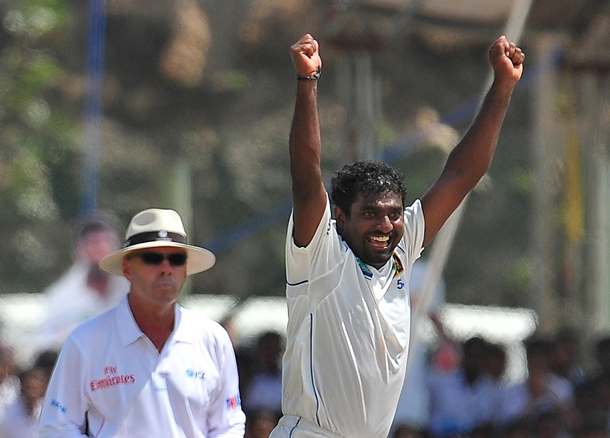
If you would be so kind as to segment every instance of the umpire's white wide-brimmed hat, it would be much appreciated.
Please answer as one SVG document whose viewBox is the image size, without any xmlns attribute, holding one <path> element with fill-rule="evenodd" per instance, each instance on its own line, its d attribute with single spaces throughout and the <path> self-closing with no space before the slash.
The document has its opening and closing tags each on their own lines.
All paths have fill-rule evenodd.
<svg viewBox="0 0 610 438">
<path fill-rule="evenodd" d="M 186 274 L 190 275 L 204 271 L 212 267 L 215 263 L 215 257 L 213 253 L 203 248 L 187 244 L 187 236 L 181 219 L 177 211 L 166 209 L 147 209 L 135 215 L 130 222 L 126 232 L 124 247 L 101 260 L 100 267 L 107 272 L 118 275 L 123 275 L 122 264 L 123 258 L 133 251 L 161 247 L 174 247 L 186 250 L 188 257 L 186 269 Z"/>
</svg>

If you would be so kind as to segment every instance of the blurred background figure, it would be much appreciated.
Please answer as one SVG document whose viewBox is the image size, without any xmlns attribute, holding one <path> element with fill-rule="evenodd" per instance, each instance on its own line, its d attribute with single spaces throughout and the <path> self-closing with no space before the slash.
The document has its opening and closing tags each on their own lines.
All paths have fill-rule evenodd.
<svg viewBox="0 0 610 438">
<path fill-rule="evenodd" d="M 505 425 L 517 421 L 524 421 L 533 426 L 536 435 L 545 435 L 555 431 L 556 415 L 562 427 L 562 434 L 571 431 L 575 424 L 574 388 L 569 381 L 558 376 L 552 372 L 549 364 L 553 348 L 553 343 L 546 339 L 534 337 L 525 343 L 528 376 L 522 381 L 510 385 L 503 390 L 502 405 L 500 412 L 501 421 Z"/>
<path fill-rule="evenodd" d="M 255 360 L 249 382 L 242 397 L 243 407 L 247 414 L 264 409 L 274 412 L 279 417 L 281 410 L 282 378 L 282 368 L 281 361 L 284 350 L 284 339 L 282 335 L 274 331 L 266 331 L 259 335 L 256 344 Z"/>
<path fill-rule="evenodd" d="M 507 353 L 504 345 L 497 343 L 488 342 L 486 348 L 487 351 L 483 365 L 484 371 L 495 381 L 498 386 L 502 386 L 507 364 Z"/>
<path fill-rule="evenodd" d="M 531 438 L 531 429 L 530 424 L 525 421 L 519 420 L 510 423 L 502 426 L 500 436 L 507 438 Z"/>
<path fill-rule="evenodd" d="M 406 424 L 401 424 L 395 428 L 390 438 L 425 438 L 424 433 L 420 429 L 414 428 Z"/>
<path fill-rule="evenodd" d="M 265 409 L 261 409 L 247 415 L 246 426 L 244 438 L 268 438 L 272 430 L 277 424 L 279 417 L 275 412 Z"/>
<path fill-rule="evenodd" d="M 606 438 L 610 437 L 610 432 L 608 429 L 608 415 L 607 414 L 594 413 L 596 414 L 586 415 L 583 421 L 575 432 L 574 434 L 574 438 Z"/>
<path fill-rule="evenodd" d="M 587 376 L 581 363 L 581 353 L 578 333 L 574 330 L 566 327 L 559 330 L 553 339 L 553 347 L 550 358 L 549 365 L 552 372 L 556 375 L 570 382 L 574 387 L 583 384 L 586 380 Z"/>
<path fill-rule="evenodd" d="M 560 414 L 555 411 L 546 411 L 541 413 L 535 420 L 533 427 L 533 431 L 532 438 L 567 438 L 572 435 L 567 434 Z"/>
<path fill-rule="evenodd" d="M 47 371 L 41 368 L 35 367 L 31 367 L 20 373 L 19 378 L 21 387 L 19 395 L 12 403 L 7 406 L 3 416 L 0 419 L 0 438 L 34 438 L 38 437 L 38 424 L 44 395 L 48 384 L 49 376 Z"/>
<path fill-rule="evenodd" d="M 57 359 L 60 353 L 54 349 L 48 349 L 40 352 L 34 357 L 32 366 L 38 368 L 42 370 L 46 373 L 48 378 L 50 378 L 56 363 Z"/>
<path fill-rule="evenodd" d="M 40 325 L 37 335 L 37 350 L 53 349 L 59 350 L 70 332 L 79 324 L 115 306 L 129 289 L 128 281 L 123 277 L 108 274 L 99 267 L 100 260 L 119 248 L 122 241 L 119 222 L 109 213 L 99 212 L 75 223 L 73 234 L 74 263 L 66 273 L 45 290 L 46 300 L 45 315 Z"/>
<path fill-rule="evenodd" d="M 575 386 L 574 393 L 574 403 L 581 414 L 581 418 L 574 432 L 574 436 L 588 436 L 592 438 L 596 436 L 605 436 L 610 435 L 610 336 L 604 334 L 594 341 L 591 353 L 592 364 L 583 383 Z"/>
<path fill-rule="evenodd" d="M 610 378 L 610 335 L 606 334 L 597 339 L 594 345 L 593 358 L 595 363 L 594 368 L 589 379 L 593 381 L 597 379 Z"/>
<path fill-rule="evenodd" d="M 428 346 L 421 340 L 421 336 L 412 336 L 412 343 L 407 374 L 397 407 L 392 428 L 394 435 L 405 431 L 422 433 L 428 427 L 429 417 L 429 395 L 425 377 L 429 367 Z M 431 319 L 441 338 L 439 344 L 443 344 L 446 340 L 442 333 L 442 325 L 440 319 L 440 312 L 445 301 L 446 286 L 442 278 L 437 284 L 429 300 L 422 296 L 422 285 L 424 281 L 428 265 L 424 259 L 420 258 L 413 265 L 409 284 L 411 300 L 412 315 L 414 315 L 416 306 L 429 303 L 426 313 Z M 417 328 L 412 325 L 412 334 Z"/>
<path fill-rule="evenodd" d="M 16 369 L 14 357 L 14 352 L 12 348 L 6 345 L 0 344 L 0 418 L 2 418 L 7 406 L 13 402 L 18 396 L 20 386 L 18 377 L 16 375 Z"/>
<path fill-rule="evenodd" d="M 484 366 L 488 351 L 488 341 L 478 336 L 474 336 L 462 343 L 462 360 L 460 366 L 454 369 L 446 370 L 435 368 L 430 371 L 427 381 L 430 394 L 430 422 L 428 428 L 428 434 L 432 437 L 448 437 L 458 435 L 480 435 L 494 428 L 501 401 L 501 393 L 496 382 L 486 371 Z"/>
</svg>

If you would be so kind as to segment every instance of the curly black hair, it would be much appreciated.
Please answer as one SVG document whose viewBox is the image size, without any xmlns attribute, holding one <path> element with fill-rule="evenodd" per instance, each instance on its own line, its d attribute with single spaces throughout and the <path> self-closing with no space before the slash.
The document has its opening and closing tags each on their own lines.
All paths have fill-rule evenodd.
<svg viewBox="0 0 610 438">
<path fill-rule="evenodd" d="M 404 206 L 407 192 L 403 176 L 386 163 L 371 161 L 361 161 L 351 164 L 346 165 L 331 179 L 331 202 L 349 216 L 352 204 L 356 201 L 358 194 L 381 193 L 389 191 L 400 195 Z"/>
</svg>

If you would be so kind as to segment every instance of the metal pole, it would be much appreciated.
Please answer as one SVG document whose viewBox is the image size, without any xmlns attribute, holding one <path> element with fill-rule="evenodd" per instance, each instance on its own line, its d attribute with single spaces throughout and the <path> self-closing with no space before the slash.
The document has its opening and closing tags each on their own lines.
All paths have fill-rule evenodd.
<svg viewBox="0 0 610 438">
<path fill-rule="evenodd" d="M 97 199 L 99 179 L 99 152 L 101 141 L 101 117 L 105 40 L 105 30 L 106 0 L 89 0 L 88 6 L 89 10 L 89 31 L 87 55 L 87 75 L 86 92 L 85 125 L 83 143 L 83 150 L 81 168 L 81 215 L 86 216 L 97 209 Z"/>
</svg>

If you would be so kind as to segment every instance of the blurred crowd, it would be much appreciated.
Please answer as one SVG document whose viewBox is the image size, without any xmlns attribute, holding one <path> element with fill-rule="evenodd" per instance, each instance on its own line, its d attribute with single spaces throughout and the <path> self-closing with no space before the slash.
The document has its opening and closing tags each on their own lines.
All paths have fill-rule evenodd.
<svg viewBox="0 0 610 438">
<path fill-rule="evenodd" d="M 46 388 L 57 357 L 57 352 L 53 350 L 45 350 L 36 354 L 29 365 L 23 368 L 16 365 L 14 347 L 0 344 L 0 438 L 29 438 L 38 437 L 38 421 Z"/>
<path fill-rule="evenodd" d="M 593 344 L 592 351 L 583 352 L 575 332 L 567 329 L 550 336 L 534 335 L 523 342 L 526 355 L 526 372 L 522 380 L 506 380 L 507 351 L 505 346 L 476 336 L 459 343 L 444 336 L 427 350 L 424 370 L 418 377 L 423 382 L 427 392 L 425 399 L 412 398 L 399 406 L 390 438 L 439 438 L 460 437 L 483 438 L 595 438 L 610 437 L 610 335 L 600 338 Z M 242 405 L 247 416 L 247 438 L 266 438 L 279 418 L 281 390 L 281 355 L 283 340 L 280 334 L 269 332 L 261 335 L 251 348 L 236 348 L 242 389 Z M 400 410 L 418 411 L 422 402 L 426 407 L 426 415 L 418 417 L 417 421 L 406 420 L 409 416 L 401 416 Z"/>
<path fill-rule="evenodd" d="M 527 369 L 525 377 L 519 381 L 506 381 L 505 376 L 507 354 L 504 346 L 477 336 L 459 342 L 443 337 L 427 350 L 425 372 L 419 376 L 427 391 L 426 401 L 412 399 L 411 403 L 425 404 L 426 415 L 413 422 L 400 416 L 400 410 L 420 411 L 422 407 L 401 403 L 390 438 L 439 438 L 460 437 L 483 438 L 597 438 L 610 437 L 610 335 L 597 339 L 590 352 L 583 352 L 574 331 L 564 330 L 552 336 L 534 336 L 524 341 Z M 247 417 L 245 438 L 267 438 L 279 419 L 281 410 L 281 359 L 285 341 L 280 333 L 267 331 L 248 343 L 235 345 L 240 378 L 241 403 Z M 33 357 L 30 364 L 22 370 L 14 362 L 14 348 L 3 344 L 0 348 L 0 438 L 28 438 L 37 436 L 37 418 L 46 386 L 57 355 L 56 350 L 44 350 Z"/>
<path fill-rule="evenodd" d="M 562 330 L 551 336 L 535 335 L 525 340 L 526 372 L 522 379 L 513 382 L 506 379 L 507 352 L 505 346 L 475 336 L 460 343 L 441 338 L 437 348 L 429 352 L 425 371 L 421 377 L 426 382 L 428 414 L 424 420 L 417 423 L 402 422 L 397 419 L 393 429 L 393 438 L 433 438 L 458 437 L 487 438 L 598 438 L 610 436 L 610 337 L 602 337 L 594 343 L 593 351 L 582 354 L 579 339 L 572 330 Z"/>
</svg>

